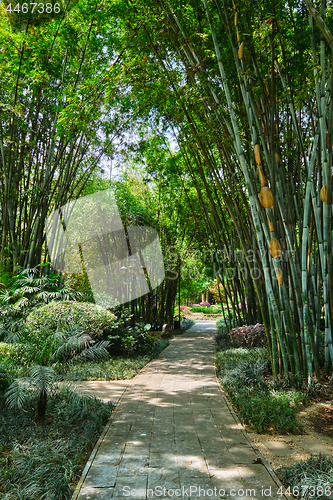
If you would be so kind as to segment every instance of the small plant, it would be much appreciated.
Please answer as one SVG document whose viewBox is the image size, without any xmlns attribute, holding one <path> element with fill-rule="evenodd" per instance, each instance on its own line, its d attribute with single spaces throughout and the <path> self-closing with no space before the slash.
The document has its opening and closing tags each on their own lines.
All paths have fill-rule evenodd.
<svg viewBox="0 0 333 500">
<path fill-rule="evenodd" d="M 289 433 L 299 433 L 302 429 L 296 418 L 298 409 L 298 405 L 299 399 L 283 393 L 268 394 L 256 392 L 250 395 L 244 391 L 237 392 L 231 391 L 230 396 L 237 409 L 242 420 L 253 428 L 258 433 L 275 431 L 282 434 Z"/>
<path fill-rule="evenodd" d="M 182 317 L 185 318 L 185 315 L 190 314 L 191 311 L 189 307 L 185 306 L 180 306 L 180 312 Z M 179 307 L 176 307 L 175 311 L 175 315 L 178 316 L 179 314 Z"/>
<path fill-rule="evenodd" d="M 151 324 L 137 323 L 134 327 L 126 325 L 126 324 L 121 328 L 113 328 L 106 329 L 105 333 L 107 336 L 109 343 L 108 350 L 113 356 L 127 354 L 127 356 L 135 354 L 150 354 L 155 351 L 158 344 L 157 340 L 149 334 Z"/>
<path fill-rule="evenodd" d="M 67 277 L 60 287 L 60 276 L 53 274 L 41 276 L 41 269 L 46 265 L 38 266 L 21 271 L 19 275 L 14 277 L 10 286 L 5 288 L 0 288 L 0 302 L 2 305 L 11 304 L 17 309 L 23 312 L 29 311 L 38 304 L 44 303 L 48 303 L 54 300 L 76 300 L 82 296 L 82 293 L 75 291 L 71 277 Z"/>
<path fill-rule="evenodd" d="M 249 360 L 240 362 L 234 369 L 228 371 L 226 375 L 220 379 L 224 387 L 228 387 L 231 386 L 236 387 L 240 390 L 251 388 L 258 390 L 256 391 L 268 392 L 268 386 L 262 376 L 269 371 L 270 364 L 268 359 L 263 360 Z"/>
<path fill-rule="evenodd" d="M 15 379 L 6 391 L 6 402 L 10 408 L 17 408 L 22 410 L 29 398 L 34 397 L 36 401 L 36 419 L 39 424 L 43 424 L 49 395 L 56 389 L 56 383 L 63 379 L 54 369 L 58 362 L 70 364 L 76 362 L 90 360 L 105 359 L 109 357 L 107 350 L 108 342 L 104 341 L 97 343 L 77 325 L 64 329 L 53 331 L 45 327 L 38 331 L 23 330 L 19 333 L 18 340 L 22 354 L 29 364 L 27 376 L 20 379 Z"/>
</svg>

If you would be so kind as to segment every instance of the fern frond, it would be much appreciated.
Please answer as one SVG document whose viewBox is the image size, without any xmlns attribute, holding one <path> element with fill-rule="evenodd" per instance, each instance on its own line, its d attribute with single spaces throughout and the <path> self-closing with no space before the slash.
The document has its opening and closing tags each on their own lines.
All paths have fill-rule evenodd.
<svg viewBox="0 0 333 500">
<path fill-rule="evenodd" d="M 24 297 L 22 297 L 12 306 L 16 309 L 22 309 L 20 308 L 28 306 L 29 302 L 28 298 Z"/>
<path fill-rule="evenodd" d="M 110 343 L 109 341 L 101 341 L 90 347 L 84 350 L 79 354 L 73 358 L 73 362 L 92 361 L 103 360 L 107 360 L 110 356 L 106 348 L 107 348 Z"/>
<path fill-rule="evenodd" d="M 75 334 L 70 337 L 66 339 L 67 340 L 55 350 L 51 358 L 52 362 L 60 359 L 64 356 L 72 356 L 84 350 L 89 348 L 91 341 L 91 337 L 87 334 L 81 334 L 82 330 L 80 327 L 79 333 Z"/>
<path fill-rule="evenodd" d="M 27 389 L 24 385 L 17 380 L 14 380 L 5 393 L 5 397 L 6 403 L 9 408 L 13 409 L 15 408 L 22 409 L 25 403 L 29 396 Z"/>
<path fill-rule="evenodd" d="M 32 366 L 29 371 L 29 374 L 32 385 L 34 385 L 37 390 L 38 394 L 40 394 L 45 391 L 49 392 L 57 377 L 56 373 L 53 368 L 39 365 Z"/>
</svg>

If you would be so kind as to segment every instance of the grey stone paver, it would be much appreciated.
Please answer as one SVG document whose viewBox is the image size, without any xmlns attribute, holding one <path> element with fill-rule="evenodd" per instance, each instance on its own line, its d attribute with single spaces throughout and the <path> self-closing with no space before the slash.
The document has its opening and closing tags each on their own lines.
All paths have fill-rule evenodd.
<svg viewBox="0 0 333 500">
<path fill-rule="evenodd" d="M 272 452 L 277 456 L 291 456 L 296 454 L 295 450 L 289 445 L 284 441 L 266 441 L 262 443 Z"/>
<path fill-rule="evenodd" d="M 262 494 L 262 489 L 272 489 L 271 499 L 285 498 L 276 493 L 281 485 L 273 472 L 265 462 L 258 461 L 259 453 L 241 426 L 222 392 L 215 374 L 214 337 L 216 326 L 212 321 L 196 324 L 182 336 L 177 336 L 158 358 L 149 363 L 132 381 L 123 384 L 124 392 L 120 398 L 121 383 L 114 392 L 110 381 L 108 398 L 114 397 L 120 400 L 86 467 L 71 500 L 113 500 L 131 498 L 142 500 L 149 498 L 228 498 L 235 500 L 268 497 Z M 96 388 L 104 399 L 101 386 L 91 383 L 89 388 Z"/>
<path fill-rule="evenodd" d="M 328 447 L 324 445 L 317 441 L 310 439 L 305 439 L 297 442 L 297 445 L 302 448 L 306 451 L 312 453 L 310 454 L 317 455 L 321 454 L 325 455 L 333 453 L 332 452 Z"/>
</svg>

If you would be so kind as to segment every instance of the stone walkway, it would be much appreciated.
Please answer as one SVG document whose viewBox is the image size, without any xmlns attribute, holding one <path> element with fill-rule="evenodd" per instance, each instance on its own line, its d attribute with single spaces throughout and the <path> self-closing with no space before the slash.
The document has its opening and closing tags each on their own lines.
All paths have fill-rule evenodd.
<svg viewBox="0 0 333 500">
<path fill-rule="evenodd" d="M 127 385 L 110 420 L 96 446 L 84 470 L 80 481 L 71 500 L 103 500 L 131 498 L 142 500 L 148 498 L 232 498 L 236 500 L 247 498 L 283 498 L 281 485 L 271 468 L 266 464 L 255 445 L 250 441 L 226 399 L 216 378 L 214 362 L 214 343 L 215 323 L 206 321 L 197 323 L 183 335 L 173 339 L 170 346 L 161 353 L 159 357 L 150 363 Z"/>
</svg>

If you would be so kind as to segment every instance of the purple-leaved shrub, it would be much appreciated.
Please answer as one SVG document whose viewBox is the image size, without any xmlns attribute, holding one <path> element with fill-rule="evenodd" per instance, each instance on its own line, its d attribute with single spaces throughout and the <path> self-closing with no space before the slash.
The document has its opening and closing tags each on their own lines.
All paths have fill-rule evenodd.
<svg viewBox="0 0 333 500">
<path fill-rule="evenodd" d="M 243 346 L 254 347 L 267 347 L 267 339 L 265 330 L 264 325 L 258 323 L 255 325 L 242 325 L 244 326 L 234 328 L 228 332 L 226 336 L 226 340 L 239 343 Z"/>
</svg>

